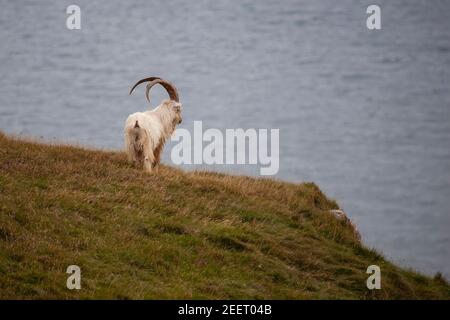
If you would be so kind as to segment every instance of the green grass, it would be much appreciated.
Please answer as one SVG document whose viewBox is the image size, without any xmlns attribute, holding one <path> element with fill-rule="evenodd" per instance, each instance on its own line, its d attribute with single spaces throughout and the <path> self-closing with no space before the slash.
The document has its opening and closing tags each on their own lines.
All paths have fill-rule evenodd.
<svg viewBox="0 0 450 320">
<path fill-rule="evenodd" d="M 201 299 L 244 299 L 450 299 L 450 287 L 442 277 L 431 278 L 395 266 L 376 252 L 363 246 L 350 226 L 333 218 L 327 211 L 338 207 L 335 201 L 329 200 L 314 183 L 297 184 L 203 172 L 185 172 L 163 165 L 157 175 L 149 175 L 129 165 L 124 153 L 97 151 L 68 146 L 40 144 L 11 138 L 0 133 L 0 298 L 78 299 L 93 298 L 134 299 Z M 372 264 L 380 265 L 382 273 L 382 289 L 370 291 L 366 287 L 366 267 Z M 82 274 L 82 290 L 66 289 L 66 267 L 73 264 L 80 266 Z"/>
</svg>

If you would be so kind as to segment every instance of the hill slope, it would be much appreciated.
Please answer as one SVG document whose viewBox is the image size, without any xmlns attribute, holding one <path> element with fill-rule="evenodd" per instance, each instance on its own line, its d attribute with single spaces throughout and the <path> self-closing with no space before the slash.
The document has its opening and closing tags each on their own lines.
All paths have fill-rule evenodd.
<svg viewBox="0 0 450 320">
<path fill-rule="evenodd" d="M 277 298 L 301 299 L 312 298 L 437 298 L 448 299 L 450 295 L 449 285 L 440 278 L 432 279 L 397 267 L 375 252 L 362 246 L 349 225 L 335 219 L 327 210 L 337 208 L 337 203 L 326 198 L 313 183 L 294 184 L 211 173 L 187 173 L 163 165 L 158 175 L 148 175 L 128 165 L 123 153 L 93 151 L 69 146 L 52 146 L 12 139 L 0 133 L 0 298 L 7 298 Z M 81 266 L 83 289 L 70 291 L 66 287 L 66 267 L 73 264 Z M 373 264 L 380 265 L 382 272 L 382 289 L 370 291 L 366 287 L 366 267 Z"/>
</svg>

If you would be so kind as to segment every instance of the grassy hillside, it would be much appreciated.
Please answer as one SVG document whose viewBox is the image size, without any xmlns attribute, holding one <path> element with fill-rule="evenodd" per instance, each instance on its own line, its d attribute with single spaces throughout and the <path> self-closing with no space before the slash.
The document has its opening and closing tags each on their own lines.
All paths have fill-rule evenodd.
<svg viewBox="0 0 450 320">
<path fill-rule="evenodd" d="M 158 175 L 149 175 L 128 165 L 124 153 L 95 151 L 67 146 L 51 146 L 11 139 L 0 133 L 0 298 L 111 298 L 115 299 L 168 298 L 274 298 L 303 299 L 332 298 L 349 299 L 450 298 L 450 287 L 439 277 L 432 279 L 400 268 L 387 261 L 379 254 L 362 246 L 350 226 L 330 215 L 328 209 L 339 208 L 334 201 L 330 200 L 312 183 L 296 184 L 202 172 L 188 173 L 163 165 Z M 83 289 L 70 291 L 66 287 L 66 267 L 73 264 L 81 266 Z M 370 291 L 366 288 L 366 267 L 372 264 L 380 265 L 382 272 L 382 289 Z"/>
</svg>

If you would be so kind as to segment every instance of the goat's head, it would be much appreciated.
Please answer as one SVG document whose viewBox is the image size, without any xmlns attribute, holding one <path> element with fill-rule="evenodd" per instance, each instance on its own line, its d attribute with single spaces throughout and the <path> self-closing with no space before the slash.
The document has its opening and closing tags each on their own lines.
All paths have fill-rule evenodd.
<svg viewBox="0 0 450 320">
<path fill-rule="evenodd" d="M 171 99 L 171 104 L 170 109 L 171 107 L 175 115 L 174 120 L 175 124 L 180 124 L 182 121 L 181 111 L 182 109 L 182 105 L 180 102 L 172 101 Z"/>
<path fill-rule="evenodd" d="M 150 77 L 139 80 L 130 90 L 130 95 L 136 87 L 140 84 L 145 82 L 149 82 L 146 87 L 146 97 L 148 102 L 150 102 L 150 98 L 149 94 L 151 89 L 154 85 L 159 84 L 165 88 L 168 93 L 170 98 L 169 103 L 163 103 L 163 107 L 169 108 L 171 113 L 173 112 L 175 125 L 182 122 L 182 118 L 181 113 L 182 105 L 179 101 L 179 97 L 178 92 L 175 86 L 168 81 L 162 79 L 158 77 Z"/>
</svg>

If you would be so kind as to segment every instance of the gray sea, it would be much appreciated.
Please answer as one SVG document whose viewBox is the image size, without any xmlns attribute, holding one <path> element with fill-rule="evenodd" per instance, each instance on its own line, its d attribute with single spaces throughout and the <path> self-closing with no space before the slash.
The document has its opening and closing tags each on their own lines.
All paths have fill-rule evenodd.
<svg viewBox="0 0 450 320">
<path fill-rule="evenodd" d="M 329 196 L 336 199 L 359 228 L 366 244 L 379 250 L 391 260 L 431 275 L 439 271 L 450 277 L 450 1 L 401 0 L 376 2 L 381 8 L 381 30 L 367 30 L 366 25 L 366 9 L 372 1 L 351 0 L 303 1 L 292 0 L 192 1 L 47 0 L 35 1 L 0 1 L 0 130 L 9 133 L 80 144 L 105 149 L 123 148 L 123 124 L 128 114 L 148 108 L 142 88 L 130 97 L 127 92 L 134 81 L 147 76 L 159 75 L 177 85 L 184 106 L 182 128 L 192 129 L 193 120 L 202 120 L 204 128 L 280 128 L 280 169 L 275 178 L 295 182 L 314 181 Z M 76 3 L 81 9 L 81 30 L 67 30 L 66 25 L 66 6 Z M 234 166 L 207 168 L 239 174 L 259 174 L 254 166 Z M 164 90 L 155 88 L 154 105 L 165 96 Z M 165 149 L 164 162 L 170 164 L 170 143 Z M 186 170 L 199 168 L 185 165 Z"/>
</svg>

